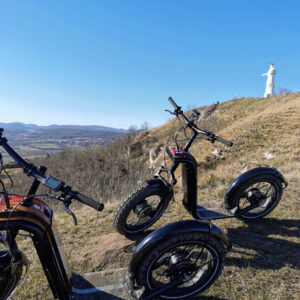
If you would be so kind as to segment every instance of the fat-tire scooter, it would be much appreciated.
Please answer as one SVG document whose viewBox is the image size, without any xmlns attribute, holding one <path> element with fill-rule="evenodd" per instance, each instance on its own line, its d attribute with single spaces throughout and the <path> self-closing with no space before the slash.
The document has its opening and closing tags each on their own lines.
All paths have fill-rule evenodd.
<svg viewBox="0 0 300 300">
<path fill-rule="evenodd" d="M 174 174 L 179 165 L 182 165 L 182 174 L 183 202 L 184 206 L 194 219 L 201 220 L 209 220 L 235 217 L 247 221 L 256 220 L 265 216 L 271 212 L 279 202 L 281 198 L 283 189 L 288 185 L 282 174 L 276 168 L 263 167 L 255 168 L 247 171 L 234 180 L 226 192 L 224 199 L 224 205 L 216 209 L 210 209 L 197 205 L 197 161 L 189 151 L 189 149 L 198 135 L 212 143 L 216 141 L 231 147 L 233 143 L 217 136 L 212 131 L 205 129 L 199 129 L 195 123 L 200 118 L 200 112 L 193 110 L 189 119 L 171 97 L 168 99 L 174 108 L 173 112 L 166 110 L 178 118 L 182 118 L 186 124 L 186 128 L 190 128 L 193 133 L 184 147 L 179 147 L 175 138 L 176 146 L 167 146 L 165 150 L 173 163 L 169 169 L 164 166 L 161 167 L 152 179 L 146 181 L 146 185 L 133 192 L 128 198 L 122 201 L 117 210 L 114 217 L 114 228 L 121 234 L 127 236 L 132 236 L 144 231 L 155 223 L 162 215 L 170 202 L 174 197 L 173 188 L 177 181 Z"/>
<path fill-rule="evenodd" d="M 114 285 L 109 281 L 110 285 L 103 288 L 95 287 L 95 282 L 88 279 L 97 277 L 98 272 L 92 273 L 87 276 L 72 273 L 69 268 L 54 220 L 53 210 L 37 197 L 46 195 L 54 200 L 62 201 L 67 212 L 73 217 L 76 225 L 76 218 L 69 207 L 74 199 L 99 211 L 105 208 L 103 204 L 77 192 L 60 180 L 54 177 L 46 175 L 47 168 L 43 166 L 38 167 L 26 161 L 11 148 L 3 134 L 3 129 L 0 129 L 0 144 L 24 171 L 25 174 L 34 178 L 32 185 L 25 196 L 14 195 L 8 192 L 0 177 L 0 185 L 2 189 L 0 200 L 0 241 L 6 248 L 0 248 L 0 300 L 8 299 L 19 285 L 29 264 L 25 254 L 18 249 L 16 238 L 18 234 L 25 234 L 32 240 L 41 264 L 46 276 L 54 298 L 62 300 L 79 299 L 138 299 L 142 300 L 159 299 L 189 299 L 205 290 L 216 280 L 222 269 L 225 253 L 230 250 L 231 244 L 229 240 L 219 228 L 204 220 L 187 220 L 169 224 L 154 231 L 139 243 L 133 254 L 127 273 L 127 285 Z M 41 183 L 53 192 L 40 195 L 35 194 Z M 162 181 L 159 179 L 153 179 L 152 183 L 159 187 Z M 0 152 L 0 171 L 5 170 Z M 111 290 L 117 286 L 120 288 L 112 294 Z"/>
</svg>

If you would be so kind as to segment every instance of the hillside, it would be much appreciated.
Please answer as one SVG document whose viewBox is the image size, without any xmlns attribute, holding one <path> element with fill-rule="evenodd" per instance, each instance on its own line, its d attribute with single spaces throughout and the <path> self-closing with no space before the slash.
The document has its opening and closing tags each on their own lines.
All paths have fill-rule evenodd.
<svg viewBox="0 0 300 300">
<path fill-rule="evenodd" d="M 300 195 L 299 183 L 300 179 L 300 93 L 264 99 L 241 98 L 210 106 L 198 108 L 202 113 L 202 118 L 198 123 L 199 128 L 208 128 L 220 136 L 233 142 L 234 146 L 230 148 L 216 143 L 212 146 L 208 141 L 199 140 L 190 149 L 199 163 L 198 200 L 221 199 L 232 180 L 247 169 L 258 166 L 273 166 L 282 172 L 289 184 L 278 207 L 267 217 L 257 222 L 247 224 L 237 219 L 220 220 L 215 222 L 233 241 L 233 249 L 227 256 L 223 273 L 212 287 L 196 299 L 297 299 L 296 293 L 299 289 L 300 233 L 300 216 L 298 208 Z M 77 272 L 88 272 L 127 266 L 135 243 L 128 244 L 112 231 L 112 219 L 114 210 L 127 193 L 143 183 L 143 178 L 147 178 L 163 162 L 163 150 L 166 145 L 174 143 L 173 137 L 177 127 L 177 120 L 173 119 L 163 125 L 142 133 L 125 136 L 102 148 L 95 147 L 77 150 L 68 150 L 52 157 L 37 160 L 36 163 L 42 163 L 49 166 L 49 173 L 62 179 L 81 192 L 107 203 L 105 211 L 98 213 L 86 207 L 74 209 L 78 220 L 78 227 L 73 226 L 71 217 L 57 210 L 57 221 L 71 266 Z M 37 257 L 30 251 L 30 243 L 24 237 L 20 237 L 25 252 L 33 262 L 29 273 L 32 285 L 27 278 L 22 288 L 17 294 L 17 299 L 51 299 L 51 293 L 37 261 Z M 175 190 L 176 202 L 170 204 L 167 212 L 153 228 L 181 219 L 192 218 L 186 212 L 181 204 L 180 180 Z M 15 189 L 20 192 L 24 190 L 24 183 L 29 182 L 29 178 L 16 174 L 19 184 Z M 180 133 L 178 139 L 182 139 L 184 134 Z M 110 245 L 105 245 L 105 240 L 109 240 Z M 174 99 L 180 104 L 181 99 Z M 177 174 L 180 179 L 180 169 Z M 166 109 L 169 104 L 166 100 Z"/>
<path fill-rule="evenodd" d="M 233 147 L 229 148 L 217 142 L 213 145 L 206 141 L 200 140 L 192 145 L 190 151 L 196 158 L 199 164 L 200 177 L 198 181 L 200 189 L 199 195 L 201 199 L 206 186 L 217 188 L 213 193 L 220 196 L 231 181 L 242 172 L 255 166 L 268 165 L 278 168 L 285 176 L 293 178 L 300 178 L 300 93 L 292 95 L 262 99 L 241 98 L 199 109 L 203 116 L 198 123 L 198 127 L 210 129 L 218 135 L 234 143 Z M 132 149 L 149 158 L 148 165 L 152 167 L 160 166 L 163 156 L 163 150 L 167 144 L 174 144 L 173 137 L 178 121 L 173 119 L 167 123 L 150 131 L 145 132 L 136 137 Z M 178 139 L 183 138 L 182 133 Z"/>
</svg>

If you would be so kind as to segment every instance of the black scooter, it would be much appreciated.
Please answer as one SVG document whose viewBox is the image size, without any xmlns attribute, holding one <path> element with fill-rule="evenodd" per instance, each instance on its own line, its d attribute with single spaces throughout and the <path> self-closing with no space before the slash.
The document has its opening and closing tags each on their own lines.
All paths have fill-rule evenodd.
<svg viewBox="0 0 300 300">
<path fill-rule="evenodd" d="M 120 234 L 128 236 L 143 232 L 157 221 L 165 211 L 169 203 L 173 198 L 173 187 L 177 182 L 174 173 L 180 164 L 182 164 L 182 186 L 184 194 L 183 201 L 183 205 L 192 216 L 198 220 L 210 220 L 235 217 L 248 221 L 257 219 L 265 216 L 271 212 L 279 202 L 281 198 L 283 190 L 288 184 L 280 172 L 274 168 L 264 167 L 255 168 L 244 173 L 234 180 L 227 191 L 224 200 L 224 206 L 217 209 L 209 210 L 204 207 L 197 205 L 197 168 L 198 164 L 192 154 L 188 151 L 198 135 L 213 143 L 217 141 L 231 147 L 233 143 L 217 136 L 209 130 L 205 129 L 199 129 L 195 123 L 200 118 L 200 114 L 196 109 L 191 113 L 191 117 L 189 120 L 179 107 L 170 96 L 169 100 L 175 109 L 174 112 L 168 111 L 178 118 L 180 117 L 186 122 L 186 127 L 191 129 L 193 133 L 186 145 L 182 148 L 177 145 L 167 147 L 166 152 L 172 161 L 172 167 L 168 169 L 162 166 L 152 179 L 148 180 L 145 186 L 137 190 L 121 203 L 115 214 L 114 221 L 114 227 Z M 164 178 L 163 174 L 168 174 Z"/>
<path fill-rule="evenodd" d="M 192 296 L 200 293 L 209 287 L 216 279 L 221 272 L 225 254 L 231 247 L 231 243 L 218 227 L 205 220 L 188 220 L 169 224 L 151 233 L 138 245 L 133 254 L 127 273 L 127 284 L 117 283 L 107 279 L 109 286 L 102 286 L 103 281 L 99 280 L 100 272 L 80 275 L 72 273 L 65 258 L 63 247 L 60 241 L 59 234 L 55 227 L 53 210 L 37 196 L 46 196 L 64 203 L 67 212 L 76 220 L 69 207 L 72 201 L 76 200 L 99 211 L 103 209 L 104 205 L 74 190 L 59 179 L 46 175 L 47 168 L 43 166 L 38 167 L 27 162 L 14 151 L 8 144 L 6 138 L 2 136 L 3 129 L 0 129 L 0 144 L 24 171 L 25 174 L 34 178 L 33 182 L 26 196 L 13 195 L 7 192 L 4 184 L 0 177 L 0 185 L 2 189 L 0 200 L 0 243 L 4 244 L 6 248 L 0 250 L 0 300 L 7 299 L 15 290 L 24 276 L 24 271 L 28 266 L 28 261 L 24 253 L 18 249 L 16 238 L 20 231 L 27 233 L 32 240 L 42 266 L 55 299 L 67 300 L 72 299 L 133 299 L 148 300 L 156 298 L 169 299 L 188 299 Z M 52 194 L 35 195 L 41 183 L 52 191 Z M 163 179 L 157 178 L 149 182 L 150 187 L 165 187 Z M 0 173 L 4 168 L 0 152 Z M 119 269 L 114 273 L 120 273 Z"/>
</svg>

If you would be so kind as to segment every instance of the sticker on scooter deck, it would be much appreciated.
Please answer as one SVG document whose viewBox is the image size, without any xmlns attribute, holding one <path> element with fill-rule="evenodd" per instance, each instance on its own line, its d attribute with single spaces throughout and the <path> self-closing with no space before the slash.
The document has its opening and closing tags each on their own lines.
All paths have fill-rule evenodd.
<svg viewBox="0 0 300 300">
<path fill-rule="evenodd" d="M 73 295 L 75 300 L 92 300 L 96 299 L 111 300 L 121 300 L 130 299 L 127 287 L 125 280 L 125 275 L 128 268 L 120 268 L 122 269 L 109 270 L 97 272 L 83 274 L 79 274 L 73 273 L 72 280 L 73 291 Z"/>
<path fill-rule="evenodd" d="M 208 220 L 219 219 L 233 217 L 234 215 L 234 214 L 224 208 L 216 208 L 208 209 L 204 207 L 200 206 L 197 206 L 197 212 L 200 218 L 202 218 Z"/>
</svg>

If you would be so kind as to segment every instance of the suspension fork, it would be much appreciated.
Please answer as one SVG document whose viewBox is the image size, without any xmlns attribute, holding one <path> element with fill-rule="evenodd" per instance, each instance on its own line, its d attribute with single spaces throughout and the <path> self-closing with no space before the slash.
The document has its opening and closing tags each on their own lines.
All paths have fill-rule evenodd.
<svg viewBox="0 0 300 300">
<path fill-rule="evenodd" d="M 0 235 L 0 242 L 4 241 L 3 242 L 3 244 L 8 247 L 11 257 L 12 255 L 13 261 L 14 261 L 19 258 L 19 253 L 17 244 L 15 240 L 16 237 L 18 233 L 18 230 L 16 230 L 8 229 L 5 236 L 2 235 L 2 240 Z"/>
<path fill-rule="evenodd" d="M 175 174 L 174 174 L 176 170 L 179 165 L 179 163 L 173 161 L 172 165 L 170 169 L 167 169 L 163 166 L 161 166 L 161 167 L 157 173 L 158 174 L 155 174 L 154 178 L 158 178 L 162 180 L 166 186 L 168 186 L 170 190 L 171 190 L 176 183 L 177 183 L 177 179 L 175 178 Z M 170 175 L 172 180 L 171 183 L 167 182 L 160 174 L 164 172 L 165 172 Z"/>
</svg>

